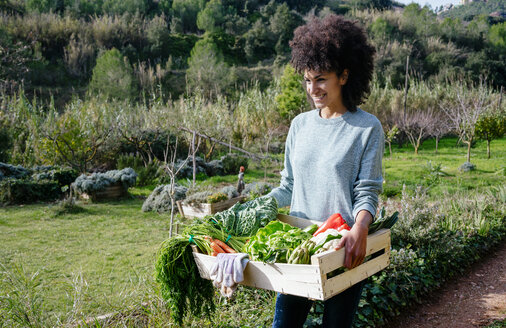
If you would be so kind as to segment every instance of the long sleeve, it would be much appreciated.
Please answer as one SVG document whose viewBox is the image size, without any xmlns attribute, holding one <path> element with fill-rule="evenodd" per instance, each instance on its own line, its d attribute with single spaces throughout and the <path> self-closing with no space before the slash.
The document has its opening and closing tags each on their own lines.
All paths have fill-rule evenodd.
<svg viewBox="0 0 506 328">
<path fill-rule="evenodd" d="M 382 159 L 384 151 L 384 137 L 381 125 L 375 125 L 367 139 L 365 147 L 361 158 L 358 176 L 353 186 L 353 217 L 356 218 L 357 214 L 362 210 L 368 210 L 374 218 L 377 209 L 379 192 L 381 194 L 383 181 L 382 172 Z"/>
</svg>

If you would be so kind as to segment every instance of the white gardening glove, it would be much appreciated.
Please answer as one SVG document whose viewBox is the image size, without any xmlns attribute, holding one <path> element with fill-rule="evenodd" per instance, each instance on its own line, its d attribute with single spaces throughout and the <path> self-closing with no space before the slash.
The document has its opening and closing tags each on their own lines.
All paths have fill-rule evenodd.
<svg viewBox="0 0 506 328">
<path fill-rule="evenodd" d="M 224 296 L 231 297 L 236 289 L 238 283 L 243 281 L 243 272 L 248 262 L 249 262 L 248 255 L 244 253 L 218 253 L 215 263 L 211 269 L 210 274 L 214 286 L 220 289 L 220 293 Z"/>
</svg>

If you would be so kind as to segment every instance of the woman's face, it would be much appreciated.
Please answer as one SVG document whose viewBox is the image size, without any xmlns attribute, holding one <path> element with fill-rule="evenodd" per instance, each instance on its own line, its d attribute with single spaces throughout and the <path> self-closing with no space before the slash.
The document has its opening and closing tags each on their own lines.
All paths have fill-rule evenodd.
<svg viewBox="0 0 506 328">
<path fill-rule="evenodd" d="M 320 72 L 305 70 L 304 77 L 306 84 L 306 89 L 313 101 L 316 108 L 322 109 L 327 108 L 334 112 L 345 112 L 346 110 L 342 101 L 342 86 L 346 83 L 348 72 L 346 69 L 339 78 L 335 72 Z"/>
</svg>

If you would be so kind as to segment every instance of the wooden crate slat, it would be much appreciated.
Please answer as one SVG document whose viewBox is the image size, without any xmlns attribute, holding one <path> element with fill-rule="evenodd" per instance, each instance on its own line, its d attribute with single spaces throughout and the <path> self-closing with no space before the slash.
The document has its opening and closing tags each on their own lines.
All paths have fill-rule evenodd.
<svg viewBox="0 0 506 328">
<path fill-rule="evenodd" d="M 316 224 L 318 225 L 322 224 L 322 222 L 313 220 L 309 220 L 300 218 L 293 216 L 282 214 L 278 214 L 277 219 L 285 223 L 287 223 L 293 226 L 303 229 L 312 224 Z"/>
<path fill-rule="evenodd" d="M 257 261 L 249 261 L 249 262 L 245 269 L 244 274 L 245 278 L 255 276 L 259 274 L 263 274 L 268 275 L 274 279 L 289 280 L 289 281 L 309 283 L 317 283 L 321 284 L 322 280 L 319 267 L 318 266 L 301 264 L 299 265 L 287 264 L 283 263 L 269 264 Z M 216 257 L 203 254 L 194 253 L 194 257 L 199 268 L 205 274 L 201 276 L 208 279 L 210 279 L 209 272 L 216 260 Z"/>
<path fill-rule="evenodd" d="M 323 253 L 312 256 L 312 264 L 319 265 L 321 270 L 325 274 L 343 266 L 345 257 L 345 249 L 341 249 L 337 251 L 330 250 Z M 386 229 L 382 229 L 368 236 L 367 243 L 366 257 L 382 249 L 390 249 L 390 242 L 389 244 L 390 237 L 390 231 Z"/>
<path fill-rule="evenodd" d="M 387 267 L 389 263 L 390 250 L 380 256 L 368 261 L 353 269 L 345 272 L 329 279 L 323 283 L 324 289 L 324 300 L 338 294 L 355 284 Z"/>
<path fill-rule="evenodd" d="M 236 203 L 244 199 L 244 196 L 241 196 L 233 198 L 221 202 L 213 203 L 204 203 L 196 205 L 189 205 L 181 204 L 181 208 L 185 217 L 192 218 L 199 217 L 197 218 L 202 218 L 208 215 L 214 214 L 225 210 L 231 207 Z"/>
</svg>

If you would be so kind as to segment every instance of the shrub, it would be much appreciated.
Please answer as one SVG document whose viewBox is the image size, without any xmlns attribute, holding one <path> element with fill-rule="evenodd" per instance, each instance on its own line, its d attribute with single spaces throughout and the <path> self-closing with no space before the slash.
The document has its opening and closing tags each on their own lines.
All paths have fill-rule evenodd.
<svg viewBox="0 0 506 328">
<path fill-rule="evenodd" d="M 201 191 L 197 192 L 187 195 L 187 197 L 183 201 L 185 205 L 190 205 L 195 206 L 200 204 L 207 203 L 209 198 L 214 194 L 211 190 L 204 190 L 206 191 Z"/>
<path fill-rule="evenodd" d="M 105 173 L 95 173 L 88 175 L 83 174 L 78 177 L 72 185 L 75 191 L 79 193 L 91 193 L 104 190 L 107 187 L 113 185 L 117 183 L 121 183 L 125 189 L 127 189 L 135 184 L 137 176 L 136 172 L 131 168 L 127 168 L 120 170 L 112 170 Z"/>
<path fill-rule="evenodd" d="M 133 70 L 127 59 L 123 57 L 121 53 L 117 49 L 113 48 L 112 50 L 107 51 L 98 57 L 96 65 L 93 71 L 92 79 L 89 86 L 89 90 L 92 94 L 101 95 L 107 98 L 111 98 L 124 100 L 133 99 L 137 96 L 138 88 L 136 80 L 134 81 Z"/>
<path fill-rule="evenodd" d="M 32 174 L 32 178 L 34 181 L 49 180 L 56 181 L 60 187 L 71 185 L 75 181 L 78 176 L 78 172 L 71 168 L 62 168 L 54 166 L 40 166 L 33 168 L 34 173 Z"/>
<path fill-rule="evenodd" d="M 162 212 L 166 212 L 170 213 L 171 209 L 171 202 L 170 193 L 171 185 L 169 184 L 157 186 L 143 204 L 142 209 L 143 212 L 151 211 Z M 177 201 L 184 199 L 186 196 L 187 188 L 179 185 L 175 185 L 175 189 L 174 200 Z"/>
<path fill-rule="evenodd" d="M 220 192 L 227 195 L 228 199 L 234 198 L 239 196 L 239 194 L 237 191 L 236 187 L 232 186 L 226 186 L 222 188 Z"/>
<path fill-rule="evenodd" d="M 29 176 L 31 173 L 31 171 L 21 166 L 15 166 L 5 163 L 0 162 L 0 180 L 4 179 L 5 178 L 22 179 Z"/>
<path fill-rule="evenodd" d="M 235 154 L 228 154 L 226 155 L 221 157 L 222 164 L 223 166 L 224 174 L 230 175 L 231 174 L 238 174 L 241 166 L 245 166 L 244 167 L 246 170 L 248 166 L 248 158 L 246 157 Z"/>
<path fill-rule="evenodd" d="M 24 180 L 8 178 L 0 181 L 0 204 L 24 204 L 42 201 L 51 201 L 59 198 L 62 194 L 61 189 L 57 182 L 45 180 L 37 181 Z"/>
<path fill-rule="evenodd" d="M 242 191 L 242 195 L 247 196 L 248 200 L 253 199 L 259 197 L 268 193 L 272 190 L 272 186 L 270 184 L 263 182 L 253 182 L 245 185 L 245 189 Z"/>
<path fill-rule="evenodd" d="M 206 166 L 206 173 L 209 177 L 210 176 L 224 175 L 224 170 L 222 161 L 218 160 L 213 160 L 209 162 L 208 162 Z"/>
<path fill-rule="evenodd" d="M 121 170 L 128 167 L 133 168 L 137 175 L 137 186 L 144 186 L 156 183 L 159 176 L 159 164 L 155 161 L 148 163 L 146 167 L 143 161 L 140 156 L 132 155 L 119 155 L 117 163 L 117 169 Z"/>
</svg>

